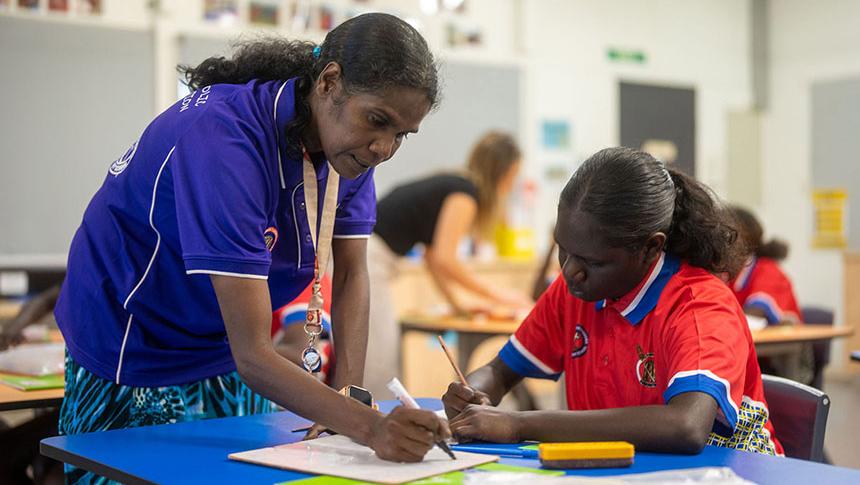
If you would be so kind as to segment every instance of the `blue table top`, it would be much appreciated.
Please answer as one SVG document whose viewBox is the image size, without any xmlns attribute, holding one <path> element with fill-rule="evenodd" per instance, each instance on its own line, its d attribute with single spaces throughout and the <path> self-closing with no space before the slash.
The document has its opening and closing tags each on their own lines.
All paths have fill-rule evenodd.
<svg viewBox="0 0 860 485">
<path fill-rule="evenodd" d="M 288 411 L 270 414 L 217 419 L 48 438 L 42 441 L 42 454 L 127 483 L 249 483 L 269 484 L 305 478 L 309 475 L 228 460 L 227 454 L 297 441 L 304 433 L 292 433 L 291 430 L 310 423 Z M 741 477 L 762 484 L 815 483 L 860 483 L 860 471 L 799 460 L 766 456 L 711 446 L 707 446 L 702 453 L 695 455 L 678 455 L 637 452 L 634 465 L 628 468 L 580 470 L 567 472 L 574 475 L 603 476 L 711 466 L 728 466 Z M 538 468 L 539 462 L 534 459 L 501 458 L 501 463 Z M 419 399 L 420 406 L 430 409 L 441 409 L 439 399 Z M 388 401 L 379 404 L 383 410 L 390 410 L 396 403 Z"/>
</svg>

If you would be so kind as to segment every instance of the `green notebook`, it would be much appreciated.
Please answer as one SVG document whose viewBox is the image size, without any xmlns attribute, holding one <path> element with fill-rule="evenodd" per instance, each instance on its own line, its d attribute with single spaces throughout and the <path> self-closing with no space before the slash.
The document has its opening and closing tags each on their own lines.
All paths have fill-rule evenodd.
<svg viewBox="0 0 860 485">
<path fill-rule="evenodd" d="M 53 374 L 42 376 L 29 376 L 5 374 L 0 374 L 0 383 L 2 383 L 20 390 L 26 391 L 56 389 L 62 389 L 64 386 L 64 376 L 61 374 Z"/>
<path fill-rule="evenodd" d="M 474 470 L 497 472 L 531 473 L 543 475 L 558 476 L 564 475 L 564 471 L 552 470 L 548 470 L 495 463 L 489 463 L 474 468 Z M 275 485 L 370 485 L 372 483 L 331 476 L 317 476 L 310 478 L 288 482 L 284 482 Z M 449 473 L 410 482 L 404 485 L 462 485 L 466 474 L 462 471 L 457 471 Z"/>
</svg>

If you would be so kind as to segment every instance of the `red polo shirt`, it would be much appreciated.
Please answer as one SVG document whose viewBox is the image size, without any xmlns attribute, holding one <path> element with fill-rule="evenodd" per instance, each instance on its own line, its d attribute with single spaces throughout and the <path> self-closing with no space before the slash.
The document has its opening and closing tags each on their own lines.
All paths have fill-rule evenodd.
<svg viewBox="0 0 860 485">
<path fill-rule="evenodd" d="M 569 410 L 587 410 L 665 404 L 673 397 L 684 392 L 703 392 L 713 397 L 720 407 L 708 444 L 771 454 L 782 452 L 769 421 L 760 372 L 750 333 L 741 308 L 726 284 L 705 270 L 682 263 L 675 256 L 663 254 L 653 266 L 647 277 L 629 293 L 617 301 L 585 302 L 569 294 L 563 277 L 557 278 L 500 353 L 500 357 L 512 370 L 526 377 L 558 379 L 564 371 Z"/>
<path fill-rule="evenodd" d="M 776 261 L 770 258 L 753 257 L 730 285 L 737 299 L 745 309 L 752 308 L 759 308 L 764 310 L 768 324 L 776 324 L 782 321 L 794 321 L 800 323 L 800 310 L 790 281 Z"/>
</svg>

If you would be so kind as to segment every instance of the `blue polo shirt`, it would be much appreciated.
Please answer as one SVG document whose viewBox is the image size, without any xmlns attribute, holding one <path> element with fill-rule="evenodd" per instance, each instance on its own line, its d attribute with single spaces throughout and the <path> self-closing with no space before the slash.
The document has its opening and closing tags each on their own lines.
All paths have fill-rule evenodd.
<svg viewBox="0 0 860 485">
<path fill-rule="evenodd" d="M 295 118 L 295 82 L 291 80 L 204 87 L 183 98 L 152 121 L 137 141 L 110 165 L 106 179 L 89 204 L 70 247 L 67 275 L 54 313 L 72 357 L 87 370 L 116 383 L 149 387 L 187 383 L 235 370 L 224 325 L 209 274 L 267 279 L 274 309 L 291 301 L 307 286 L 313 274 L 314 252 L 305 210 L 301 158 L 288 151 L 284 128 Z M 371 170 L 352 181 L 341 177 L 334 233 L 335 238 L 368 238 L 375 222 L 375 191 Z M 329 169 L 323 162 L 316 168 L 321 208 Z"/>
</svg>

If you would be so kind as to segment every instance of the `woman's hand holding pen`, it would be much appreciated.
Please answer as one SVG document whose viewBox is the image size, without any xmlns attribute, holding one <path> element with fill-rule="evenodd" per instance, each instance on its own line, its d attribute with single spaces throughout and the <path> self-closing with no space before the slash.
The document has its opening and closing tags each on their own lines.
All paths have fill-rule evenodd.
<svg viewBox="0 0 860 485">
<path fill-rule="evenodd" d="M 460 414 L 468 405 L 472 404 L 489 406 L 492 405 L 490 397 L 485 393 L 463 384 L 459 382 L 452 382 L 448 387 L 448 389 L 442 398 L 446 414 L 450 420 Z"/>
<path fill-rule="evenodd" d="M 410 409 L 403 406 L 398 406 L 387 415 L 379 419 L 373 426 L 368 444 L 381 459 L 399 462 L 420 462 L 426 453 L 439 441 L 444 441 L 452 437 L 447 423 L 431 411 L 416 409 Z"/>
</svg>

